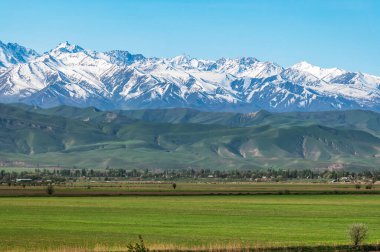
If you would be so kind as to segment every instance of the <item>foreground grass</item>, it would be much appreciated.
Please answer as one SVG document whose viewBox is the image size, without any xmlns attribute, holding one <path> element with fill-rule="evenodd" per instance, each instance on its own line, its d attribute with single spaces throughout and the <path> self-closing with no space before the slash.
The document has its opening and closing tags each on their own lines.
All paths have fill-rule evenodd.
<svg viewBox="0 0 380 252">
<path fill-rule="evenodd" d="M 40 250 L 64 248 L 79 248 L 126 247 L 127 243 L 136 240 L 139 233 L 143 236 L 148 246 L 153 247 L 192 248 L 233 244 L 252 247 L 318 245 L 336 245 L 349 243 L 345 233 L 349 224 L 356 222 L 368 224 L 370 236 L 367 242 L 378 243 L 380 236 L 380 197 L 375 195 L 262 195 L 260 196 L 173 196 L 139 197 L 135 196 L 123 197 L 40 197 L 36 198 L 10 197 L 0 199 L 0 250 Z"/>
</svg>

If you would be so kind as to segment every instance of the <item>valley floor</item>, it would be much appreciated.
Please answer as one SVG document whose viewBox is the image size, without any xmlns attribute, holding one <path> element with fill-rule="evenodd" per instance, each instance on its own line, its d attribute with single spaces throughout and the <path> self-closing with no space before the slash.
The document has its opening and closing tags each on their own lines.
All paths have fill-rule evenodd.
<svg viewBox="0 0 380 252">
<path fill-rule="evenodd" d="M 346 194 L 380 194 L 380 189 L 379 182 L 369 184 L 368 182 L 346 183 L 339 182 L 337 183 L 310 183 L 297 181 L 295 182 L 228 182 L 212 181 L 208 180 L 196 182 L 177 182 L 174 190 L 172 181 L 92 181 L 84 180 L 75 182 L 64 182 L 54 185 L 54 196 L 158 196 L 164 196 L 227 195 L 285 195 L 292 194 L 313 195 Z M 48 196 L 47 191 L 47 186 L 42 184 L 36 185 L 31 185 L 27 183 L 20 182 L 9 186 L 4 183 L 0 185 L 0 196 Z"/>
<path fill-rule="evenodd" d="M 138 241 L 138 234 L 142 236 L 149 249 L 190 249 L 225 248 L 237 249 L 247 247 L 255 248 L 262 247 L 311 246 L 323 245 L 332 246 L 348 245 L 347 230 L 350 224 L 361 222 L 369 226 L 368 244 L 378 244 L 380 237 L 380 197 L 376 195 L 238 195 L 234 196 L 139 196 L 115 197 L 0 197 L 0 251 L 28 251 L 57 250 L 61 251 L 106 250 L 126 248 L 128 243 Z"/>
</svg>

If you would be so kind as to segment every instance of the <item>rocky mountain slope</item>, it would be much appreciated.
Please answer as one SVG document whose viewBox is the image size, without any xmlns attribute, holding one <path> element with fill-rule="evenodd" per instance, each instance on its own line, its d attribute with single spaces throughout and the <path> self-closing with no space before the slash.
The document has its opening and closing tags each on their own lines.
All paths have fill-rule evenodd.
<svg viewBox="0 0 380 252">
<path fill-rule="evenodd" d="M 140 54 L 132 54 L 126 51 L 95 52 L 67 42 L 61 43 L 55 48 L 40 55 L 33 50 L 14 44 L 5 44 L 0 42 L 0 102 L 19 102 L 46 107 L 61 105 L 71 105 L 81 107 L 94 106 L 100 109 L 128 109 L 185 107 L 213 111 L 253 112 L 262 109 L 275 112 L 294 111 L 314 111 L 359 109 L 380 110 L 380 77 L 358 72 L 351 72 L 336 68 L 325 69 L 303 62 L 288 68 L 284 68 L 275 63 L 262 61 L 249 57 L 234 59 L 205 60 L 192 58 L 183 55 L 172 58 L 147 58 Z"/>
</svg>

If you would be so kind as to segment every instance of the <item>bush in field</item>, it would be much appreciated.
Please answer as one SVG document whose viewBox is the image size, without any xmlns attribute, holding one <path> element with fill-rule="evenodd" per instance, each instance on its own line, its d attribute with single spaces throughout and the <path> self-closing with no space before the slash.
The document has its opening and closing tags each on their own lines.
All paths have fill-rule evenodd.
<svg viewBox="0 0 380 252">
<path fill-rule="evenodd" d="M 368 226 L 362 223 L 357 223 L 351 225 L 348 230 L 348 234 L 353 245 L 357 247 L 357 246 L 361 245 L 367 236 L 368 232 Z"/>
<path fill-rule="evenodd" d="M 281 195 L 285 194 L 284 195 L 290 194 L 290 191 L 286 189 L 284 190 L 282 190 L 278 191 L 279 196 L 280 195 Z"/>
<path fill-rule="evenodd" d="M 365 188 L 369 190 L 372 189 L 372 184 L 367 184 Z"/>
<path fill-rule="evenodd" d="M 46 189 L 47 194 L 49 195 L 53 195 L 54 193 L 54 189 L 53 185 L 48 185 Z"/>
<path fill-rule="evenodd" d="M 358 191 L 361 187 L 361 185 L 359 184 L 355 184 L 355 187 Z"/>
<path fill-rule="evenodd" d="M 173 189 L 176 189 L 177 186 L 176 183 L 173 183 L 172 185 Z"/>
<path fill-rule="evenodd" d="M 139 235 L 139 242 L 138 242 L 134 244 L 130 243 L 127 245 L 128 251 L 129 252 L 148 252 L 149 250 L 150 249 L 146 248 L 142 237 L 143 236 Z"/>
</svg>

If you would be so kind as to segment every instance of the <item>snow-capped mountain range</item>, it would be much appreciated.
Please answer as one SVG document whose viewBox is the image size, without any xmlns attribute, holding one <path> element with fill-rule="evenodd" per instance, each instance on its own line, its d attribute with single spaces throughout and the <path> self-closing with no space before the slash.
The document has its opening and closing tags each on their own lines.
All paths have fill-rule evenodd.
<svg viewBox="0 0 380 252">
<path fill-rule="evenodd" d="M 0 40 L 0 103 L 21 102 L 46 107 L 65 104 L 83 107 L 94 106 L 103 109 L 126 109 L 188 107 L 205 110 L 249 112 L 261 109 L 272 111 L 309 111 L 355 109 L 367 109 L 380 111 L 380 77 L 358 72 L 351 72 L 336 68 L 325 69 L 303 62 L 288 68 L 284 68 L 275 63 L 259 61 L 255 58 L 249 57 L 234 59 L 205 60 L 192 58 L 183 55 L 172 58 L 148 58 L 141 55 L 118 50 L 106 52 L 96 52 L 65 42 L 48 52 L 42 54 L 13 43 L 4 44 Z"/>
</svg>

